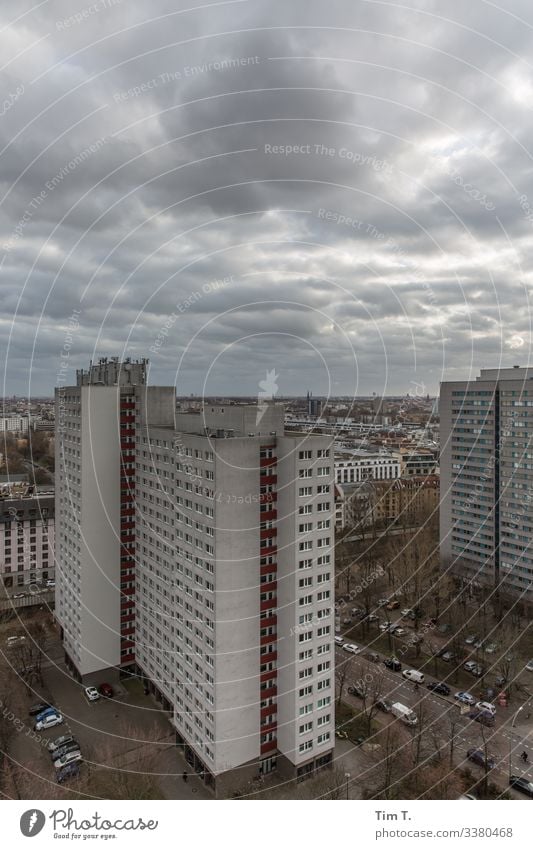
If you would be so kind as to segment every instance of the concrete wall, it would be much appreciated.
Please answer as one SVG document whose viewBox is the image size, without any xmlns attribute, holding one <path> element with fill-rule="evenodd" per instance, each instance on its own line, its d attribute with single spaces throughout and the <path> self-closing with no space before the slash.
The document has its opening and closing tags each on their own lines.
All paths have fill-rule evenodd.
<svg viewBox="0 0 533 849">
<path fill-rule="evenodd" d="M 259 757 L 260 707 L 259 671 L 260 667 L 259 639 L 260 635 L 259 529 L 259 440 L 244 439 L 220 440 L 214 448 L 219 450 L 215 462 L 215 480 L 217 495 L 215 502 L 216 536 L 215 602 L 216 628 L 216 737 L 217 741 L 215 771 L 232 769 Z"/>
<path fill-rule="evenodd" d="M 120 663 L 120 448 L 118 421 L 119 388 L 115 387 L 88 386 L 82 388 L 82 423 L 81 438 L 83 486 L 81 502 L 82 506 L 81 577 L 82 660 L 80 671 L 83 676 L 95 671 Z"/>
</svg>

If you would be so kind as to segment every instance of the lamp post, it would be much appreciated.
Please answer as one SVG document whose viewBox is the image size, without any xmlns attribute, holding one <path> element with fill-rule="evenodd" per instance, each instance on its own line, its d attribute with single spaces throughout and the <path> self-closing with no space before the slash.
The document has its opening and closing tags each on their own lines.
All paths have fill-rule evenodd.
<svg viewBox="0 0 533 849">
<path fill-rule="evenodd" d="M 349 787 L 350 773 L 346 772 L 345 774 L 346 784 L 346 800 L 350 799 L 349 798 L 349 793 L 348 795 Z"/>
<path fill-rule="evenodd" d="M 512 772 L 511 767 L 512 741 L 512 731 L 519 713 L 523 710 L 524 706 L 525 705 L 521 705 L 516 711 L 513 717 L 510 728 L 509 743 L 509 755 L 508 760 L 509 778 L 510 780 Z"/>
</svg>

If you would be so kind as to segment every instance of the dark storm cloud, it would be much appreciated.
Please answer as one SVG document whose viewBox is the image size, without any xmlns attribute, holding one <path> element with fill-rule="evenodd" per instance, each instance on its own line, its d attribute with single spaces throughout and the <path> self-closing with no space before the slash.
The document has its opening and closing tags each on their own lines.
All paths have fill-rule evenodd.
<svg viewBox="0 0 533 849">
<path fill-rule="evenodd" d="M 533 243 L 533 173 L 529 113 L 533 84 L 531 56 L 533 16 L 527 0 L 516 0 L 501 10 L 480 0 L 470 3 L 423 0 L 397 5 L 366 2 L 269 2 L 189 3 L 185 13 L 168 3 L 98 2 L 75 9 L 65 0 L 32 6 L 11 0 L 0 8 L 6 94 L 0 117 L 0 216 L 3 287 L 2 345 L 6 356 L 6 391 L 51 392 L 69 314 L 80 309 L 80 327 L 70 352 L 73 367 L 104 353 L 152 356 L 151 380 L 165 382 L 178 378 L 180 392 L 209 391 L 254 393 L 267 369 L 278 368 L 280 391 L 403 392 L 417 379 L 434 392 L 441 377 L 482 366 L 513 363 L 529 351 L 529 272 Z M 170 329 L 164 345 L 150 353 L 165 321 Z"/>
</svg>

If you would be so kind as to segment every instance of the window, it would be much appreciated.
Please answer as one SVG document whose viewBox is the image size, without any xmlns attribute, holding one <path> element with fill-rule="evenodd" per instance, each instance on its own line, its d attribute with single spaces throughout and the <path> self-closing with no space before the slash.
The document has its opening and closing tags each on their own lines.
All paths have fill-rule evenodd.
<svg viewBox="0 0 533 849">
<path fill-rule="evenodd" d="M 304 487 L 299 488 L 299 497 L 307 497 L 312 495 L 312 487 L 308 486 Z"/>
<path fill-rule="evenodd" d="M 313 744 L 311 740 L 309 740 L 302 743 L 299 746 L 299 753 L 303 753 L 311 749 Z"/>
<path fill-rule="evenodd" d="M 300 469 L 298 473 L 299 478 L 311 478 L 312 476 L 312 469 L 306 468 L 302 469 Z"/>
<path fill-rule="evenodd" d="M 307 459 L 311 459 L 312 457 L 312 451 L 310 450 L 301 450 L 303 451 L 299 451 L 299 459 L 302 460 Z"/>
<path fill-rule="evenodd" d="M 313 728 L 313 721 L 309 721 L 299 726 L 299 733 L 300 735 L 312 732 Z"/>
</svg>

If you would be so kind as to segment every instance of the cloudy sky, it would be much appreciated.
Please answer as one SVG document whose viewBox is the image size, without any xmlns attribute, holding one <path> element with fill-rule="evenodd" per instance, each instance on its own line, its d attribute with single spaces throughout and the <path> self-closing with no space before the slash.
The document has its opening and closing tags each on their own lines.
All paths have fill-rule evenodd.
<svg viewBox="0 0 533 849">
<path fill-rule="evenodd" d="M 280 393 L 346 394 L 436 392 L 441 379 L 463 379 L 485 366 L 529 364 L 531 341 L 529 292 L 533 279 L 533 9 L 530 0 L 334 0 L 233 0 L 229 2 L 113 0 L 2 1 L 0 29 L 4 100 L 0 108 L 0 218 L 2 394 L 51 394 L 67 364 L 69 379 L 92 358 L 107 355 L 150 357 L 150 382 L 175 383 L 179 393 L 253 394 L 274 368 Z"/>
</svg>

